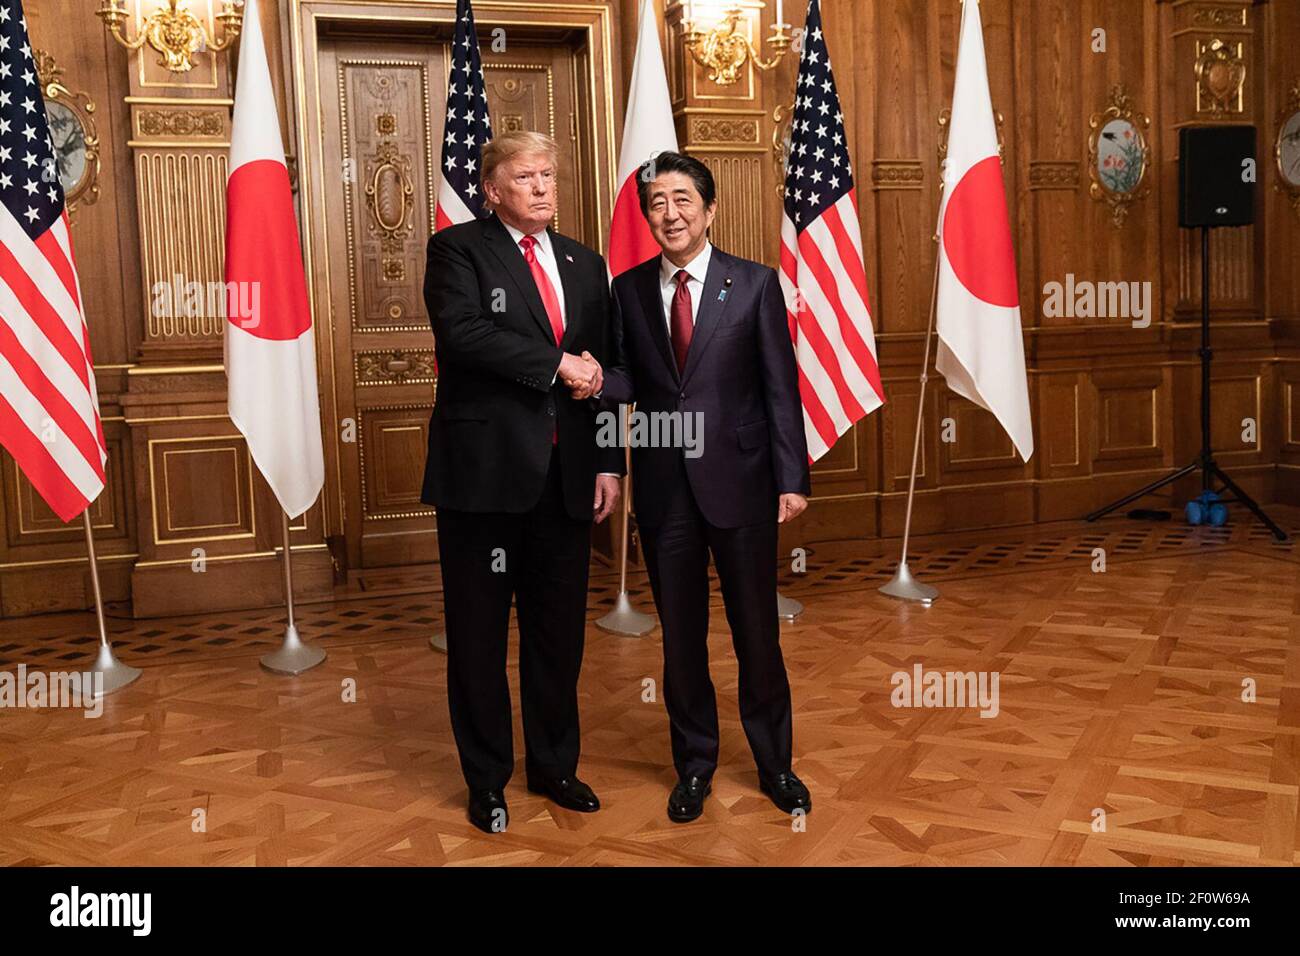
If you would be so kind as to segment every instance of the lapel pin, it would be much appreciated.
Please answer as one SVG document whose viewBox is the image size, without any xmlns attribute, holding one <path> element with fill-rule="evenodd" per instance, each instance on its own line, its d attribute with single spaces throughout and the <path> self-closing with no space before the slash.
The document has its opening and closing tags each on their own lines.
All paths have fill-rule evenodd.
<svg viewBox="0 0 1300 956">
<path fill-rule="evenodd" d="M 569 263 L 573 263 L 574 261 L 573 257 L 569 254 L 565 254 L 565 258 Z"/>
<path fill-rule="evenodd" d="M 724 288 L 718 293 L 718 302 L 725 302 L 729 289 L 732 284 L 732 279 L 728 277 L 724 279 Z"/>
</svg>

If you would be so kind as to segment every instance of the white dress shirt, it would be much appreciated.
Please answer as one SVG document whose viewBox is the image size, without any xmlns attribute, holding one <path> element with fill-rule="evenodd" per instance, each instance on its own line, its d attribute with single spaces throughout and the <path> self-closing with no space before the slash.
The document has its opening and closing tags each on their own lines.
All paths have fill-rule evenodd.
<svg viewBox="0 0 1300 956">
<path fill-rule="evenodd" d="M 663 253 L 660 258 L 660 281 L 665 320 L 671 337 L 671 305 L 677 289 L 676 273 L 683 267 L 688 274 L 687 287 L 691 297 L 691 316 L 693 324 L 697 316 L 711 254 L 712 244 L 706 240 L 705 247 L 684 267 L 675 266 Z"/>
</svg>

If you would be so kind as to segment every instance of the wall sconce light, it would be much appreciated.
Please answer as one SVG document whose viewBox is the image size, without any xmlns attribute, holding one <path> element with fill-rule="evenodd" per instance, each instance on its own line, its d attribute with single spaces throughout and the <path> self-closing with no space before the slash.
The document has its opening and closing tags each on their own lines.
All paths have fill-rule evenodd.
<svg viewBox="0 0 1300 956">
<path fill-rule="evenodd" d="M 773 52 L 771 59 L 764 60 L 748 38 L 739 31 L 743 14 L 740 4 L 733 4 L 727 7 L 720 21 L 707 32 L 698 29 L 695 19 L 696 2 L 688 2 L 683 21 L 684 43 L 694 60 L 709 71 L 708 78 L 719 85 L 732 85 L 738 81 L 741 70 L 747 61 L 752 61 L 757 68 L 764 71 L 770 70 L 780 63 L 791 46 L 790 24 L 783 21 L 782 0 L 776 2 L 776 21 L 766 42 Z"/>
<path fill-rule="evenodd" d="M 206 51 L 218 52 L 229 47 L 239 33 L 243 20 L 242 0 L 222 0 L 222 11 L 216 15 L 220 35 L 209 37 L 205 25 L 190 12 L 187 0 L 167 0 L 148 15 L 135 39 L 127 39 L 125 25 L 129 15 L 124 0 L 104 0 L 104 4 L 96 13 L 119 44 L 131 51 L 139 50 L 146 42 L 160 54 L 159 64 L 176 73 L 186 73 L 194 67 L 193 57 L 196 53 Z"/>
</svg>

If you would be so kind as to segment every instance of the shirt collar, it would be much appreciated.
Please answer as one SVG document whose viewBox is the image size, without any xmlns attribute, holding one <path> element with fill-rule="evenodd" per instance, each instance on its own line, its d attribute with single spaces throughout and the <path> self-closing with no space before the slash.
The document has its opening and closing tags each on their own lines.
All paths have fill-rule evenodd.
<svg viewBox="0 0 1300 956">
<path fill-rule="evenodd" d="M 549 255 L 551 247 L 549 234 L 547 229 L 543 228 L 542 230 L 532 234 L 541 250 Z M 525 233 L 513 226 L 503 220 L 500 220 L 502 224 L 507 230 L 516 246 L 518 246 Z"/>
<path fill-rule="evenodd" d="M 706 240 L 705 245 L 697 255 L 684 267 L 690 277 L 702 284 L 705 280 L 711 256 L 711 243 Z M 660 266 L 661 284 L 666 285 L 672 281 L 679 268 L 661 253 L 660 260 Z"/>
</svg>

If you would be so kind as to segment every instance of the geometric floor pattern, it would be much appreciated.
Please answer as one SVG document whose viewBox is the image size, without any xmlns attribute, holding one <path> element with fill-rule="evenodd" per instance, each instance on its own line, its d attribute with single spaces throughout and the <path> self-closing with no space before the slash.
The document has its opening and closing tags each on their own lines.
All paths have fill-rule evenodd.
<svg viewBox="0 0 1300 956">
<path fill-rule="evenodd" d="M 688 826 L 669 823 L 663 808 L 672 777 L 663 703 L 642 698 L 661 670 L 658 633 L 632 640 L 589 629 L 581 683 L 582 776 L 600 795 L 604 809 L 591 816 L 564 811 L 523 789 L 522 761 L 507 791 L 512 816 L 508 833 L 487 837 L 464 821 L 464 791 L 447 716 L 444 658 L 426 645 L 441 619 L 436 592 L 345 594 L 337 601 L 299 608 L 299 630 L 329 651 L 326 663 L 294 679 L 260 670 L 255 657 L 276 644 L 283 626 L 276 611 L 220 613 L 202 618 L 110 622 L 121 658 L 145 670 L 136 684 L 108 699 L 98 720 L 67 710 L 0 709 L 0 864 L 153 865 L 998 865 L 1296 865 L 1300 860 L 1300 554 L 1294 542 L 1276 545 L 1248 525 L 1211 529 L 1117 521 L 917 539 L 910 567 L 942 592 L 931 608 L 896 603 L 875 591 L 892 570 L 897 542 L 810 545 L 806 575 L 783 575 L 782 591 L 804 602 L 805 612 L 781 634 L 795 705 L 795 770 L 813 791 L 814 811 L 794 822 L 762 797 L 737 714 L 736 669 L 723 616 L 713 614 L 710 647 L 722 732 L 720 764 L 704 817 Z M 75 669 L 87 660 L 87 614 L 0 621 L 0 665 Z M 975 707 L 894 707 L 894 678 L 920 664 L 926 672 L 971 672 L 998 677 L 998 713 L 982 718 Z M 593 576 L 591 618 L 613 600 L 617 578 Z M 630 578 L 633 603 L 650 611 L 643 579 Z M 1295 529 L 1300 511 L 1276 509 L 1284 526 Z M 1106 549 L 1106 571 L 1093 571 L 1097 547 Z"/>
</svg>

